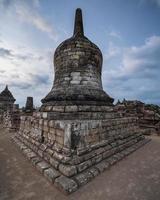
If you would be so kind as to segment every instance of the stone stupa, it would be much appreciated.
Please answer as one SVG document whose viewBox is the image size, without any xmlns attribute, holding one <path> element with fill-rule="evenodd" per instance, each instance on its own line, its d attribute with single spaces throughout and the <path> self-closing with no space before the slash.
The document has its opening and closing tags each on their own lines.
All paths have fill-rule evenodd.
<svg viewBox="0 0 160 200">
<path fill-rule="evenodd" d="M 7 84 L 5 88 L 0 94 L 0 108 L 1 112 L 4 112 L 8 110 L 12 110 L 13 109 L 13 105 L 16 100 L 13 96 L 9 89 L 8 90 L 8 86 Z"/>
<path fill-rule="evenodd" d="M 54 56 L 54 66 L 55 76 L 54 83 L 52 89 L 46 97 L 41 101 L 46 105 L 97 105 L 112 105 L 113 99 L 107 94 L 103 91 L 101 78 L 102 64 L 102 54 L 99 48 L 86 37 L 84 35 L 82 13 L 80 9 L 76 9 L 74 32 L 72 37 L 66 40 L 59 45 L 56 50 Z"/>
<path fill-rule="evenodd" d="M 63 191 L 67 193 L 73 192 L 91 180 L 100 173 L 147 142 L 143 135 L 140 132 L 136 117 L 125 117 L 115 111 L 112 98 L 103 90 L 101 78 L 102 64 L 102 54 L 99 48 L 84 36 L 82 16 L 81 9 L 76 9 L 74 33 L 72 37 L 66 40 L 57 47 L 54 56 L 54 65 L 55 77 L 52 89 L 49 93 L 42 101 L 42 105 L 40 110 L 33 113 L 33 116 L 21 116 L 20 130 L 15 136 L 14 140 L 19 145 L 21 149 L 36 167 L 42 173 L 56 186 Z"/>
</svg>

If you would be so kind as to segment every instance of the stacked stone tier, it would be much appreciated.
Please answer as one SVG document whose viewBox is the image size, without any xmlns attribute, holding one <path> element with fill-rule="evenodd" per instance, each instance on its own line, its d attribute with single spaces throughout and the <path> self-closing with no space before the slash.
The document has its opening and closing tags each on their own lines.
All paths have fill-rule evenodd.
<svg viewBox="0 0 160 200">
<path fill-rule="evenodd" d="M 66 176 L 72 176 L 98 163 L 104 159 L 124 150 L 125 149 L 133 145 L 139 141 L 144 139 L 144 136 L 139 133 L 139 128 L 137 124 L 137 120 L 135 117 L 125 118 L 120 118 L 101 120 L 51 120 L 40 118 L 42 119 L 37 118 L 37 113 L 33 116 L 22 116 L 21 121 L 20 130 L 16 137 L 22 142 L 36 153 L 42 158 L 48 162 Z"/>
<path fill-rule="evenodd" d="M 47 176 L 46 173 L 51 173 L 50 171 L 59 176 L 54 177 L 55 184 L 59 188 L 68 193 L 75 191 L 80 186 L 85 184 L 105 169 L 123 158 L 147 142 L 143 135 L 139 133 L 139 128 L 137 124 L 137 118 L 133 117 L 124 118 L 113 118 L 102 120 L 52 120 L 41 118 L 40 119 L 38 113 L 34 113 L 34 116 L 21 116 L 21 123 L 19 132 L 15 135 L 14 140 L 21 146 L 24 152 L 44 175 Z M 49 174 L 49 180 L 51 178 Z"/>
</svg>

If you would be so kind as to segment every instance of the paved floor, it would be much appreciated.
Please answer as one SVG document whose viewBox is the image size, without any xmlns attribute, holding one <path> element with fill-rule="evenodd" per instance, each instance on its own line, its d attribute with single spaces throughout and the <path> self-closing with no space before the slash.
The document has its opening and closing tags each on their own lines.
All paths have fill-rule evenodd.
<svg viewBox="0 0 160 200">
<path fill-rule="evenodd" d="M 5 130 L 1 129 L 0 132 L 0 200 L 160 200 L 160 137 L 154 136 L 152 137 L 152 141 L 141 148 L 128 157 L 121 161 L 110 169 L 111 170 L 106 171 L 97 177 L 91 182 L 74 193 L 69 196 L 66 196 L 62 194 L 43 177 L 39 173 L 25 158 L 14 144 L 10 140 L 11 133 L 9 133 Z"/>
</svg>

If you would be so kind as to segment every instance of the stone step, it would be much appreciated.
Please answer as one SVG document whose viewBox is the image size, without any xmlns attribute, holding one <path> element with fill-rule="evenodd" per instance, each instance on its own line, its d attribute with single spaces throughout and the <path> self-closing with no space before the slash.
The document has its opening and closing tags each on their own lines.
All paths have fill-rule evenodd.
<svg viewBox="0 0 160 200">
<path fill-rule="evenodd" d="M 65 176 L 61 171 L 64 171 L 62 170 L 58 170 L 53 167 L 49 162 L 47 162 L 27 146 L 20 140 L 21 138 L 16 136 L 11 137 L 13 138 L 12 139 L 17 145 L 26 157 L 35 166 L 37 170 L 45 176 L 48 180 L 50 182 L 55 185 L 58 189 L 62 191 L 66 194 L 69 194 L 75 191 L 80 187 L 84 185 L 90 181 L 99 174 L 108 169 L 113 165 L 127 156 L 142 146 L 150 141 L 150 139 L 146 139 L 140 140 L 135 143 L 131 146 L 124 149 L 119 152 L 116 152 L 110 156 L 105 159 L 102 160 L 92 166 L 87 167 L 89 168 L 84 168 L 82 171 L 75 175 L 74 174 L 70 177 Z"/>
</svg>

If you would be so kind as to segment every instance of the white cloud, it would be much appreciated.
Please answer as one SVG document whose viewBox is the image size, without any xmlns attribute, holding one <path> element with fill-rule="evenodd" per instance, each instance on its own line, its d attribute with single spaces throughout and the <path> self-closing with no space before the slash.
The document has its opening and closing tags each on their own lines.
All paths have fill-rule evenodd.
<svg viewBox="0 0 160 200">
<path fill-rule="evenodd" d="M 28 23 L 34 26 L 41 31 L 47 33 L 51 39 L 55 40 L 56 42 L 58 38 L 57 39 L 57 34 L 51 25 L 43 18 L 37 13 L 30 11 L 29 11 L 25 8 L 22 6 L 17 6 L 16 11 L 16 12 L 20 18 L 24 22 Z"/>
<path fill-rule="evenodd" d="M 120 33 L 115 31 L 111 31 L 109 34 L 109 36 L 114 37 L 118 39 L 121 39 L 121 37 Z"/>
<path fill-rule="evenodd" d="M 152 36 L 146 39 L 143 45 L 139 46 L 123 47 L 118 47 L 114 46 L 114 49 L 119 49 L 114 51 L 109 49 L 109 55 L 114 55 L 114 60 L 111 56 L 105 61 L 104 65 L 103 82 L 106 89 L 110 95 L 118 99 L 119 98 L 123 99 L 123 97 L 130 99 L 138 99 L 147 102 L 160 104 L 160 90 L 159 86 L 160 78 L 159 76 L 160 72 L 160 36 Z M 118 59 L 119 63 L 115 62 L 116 59 Z"/>
<path fill-rule="evenodd" d="M 146 38 L 145 44 L 139 47 L 134 46 L 126 49 L 124 50 L 123 61 L 122 65 L 124 73 L 132 73 L 138 71 L 149 69 L 151 69 L 153 70 L 160 66 L 160 36 L 153 36 L 147 39 Z"/>
<path fill-rule="evenodd" d="M 111 59 L 115 57 L 121 53 L 121 48 L 117 46 L 112 42 L 110 41 L 109 43 L 107 52 L 104 56 L 105 59 L 107 60 Z"/>
<path fill-rule="evenodd" d="M 52 54 L 49 49 L 33 49 L 26 47 L 20 49 L 16 46 L 3 42 L 3 46 L 0 44 L 0 85 L 2 90 L 7 83 L 13 93 L 13 94 L 17 100 L 17 103 L 24 105 L 25 100 L 28 95 L 35 96 L 35 105 L 40 105 L 40 101 L 48 92 L 52 85 L 53 77 Z"/>
<path fill-rule="evenodd" d="M 40 31 L 44 33 L 51 38 L 56 41 L 57 39 L 57 34 L 53 27 L 40 13 L 40 5 L 38 0 L 34 0 L 30 1 L 26 0 L 0 0 L 1 29 L 0 40 L 0 91 L 4 88 L 7 83 L 14 96 L 17 100 L 16 102 L 23 106 L 25 102 L 27 96 L 33 96 L 35 101 L 35 105 L 41 105 L 40 100 L 48 93 L 51 88 L 53 81 L 53 54 L 55 45 L 54 41 L 50 46 L 50 41 L 46 36 L 46 43 L 42 41 L 40 37 L 36 35 L 37 31 L 33 30 L 33 27 Z M 30 25 L 26 27 L 26 23 Z"/>
<path fill-rule="evenodd" d="M 17 19 L 16 20 L 23 22 L 21 23 L 26 23 L 34 27 L 42 32 L 46 33 L 49 37 L 55 41 L 59 40 L 58 39 L 58 35 L 53 24 L 49 23 L 41 13 L 39 12 L 40 4 L 39 0 L 34 0 L 30 1 L 24 0 L 1 0 L 0 3 L 1 12 L 2 10 L 4 13 L 4 15 L 10 14 L 12 10 L 12 18 L 15 14 L 17 15 Z M 6 12 L 9 10 L 10 12 Z M 4 11 L 5 9 L 5 13 Z"/>
</svg>

